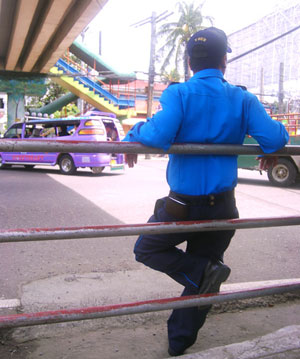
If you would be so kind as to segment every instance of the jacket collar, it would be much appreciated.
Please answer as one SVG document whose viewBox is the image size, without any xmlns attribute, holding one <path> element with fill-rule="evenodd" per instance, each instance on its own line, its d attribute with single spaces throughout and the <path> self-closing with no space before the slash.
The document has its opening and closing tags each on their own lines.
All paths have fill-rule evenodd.
<svg viewBox="0 0 300 359">
<path fill-rule="evenodd" d="M 196 79 L 202 78 L 215 77 L 221 78 L 223 81 L 224 79 L 223 73 L 220 70 L 216 69 L 204 69 L 194 74 L 191 80 Z"/>
</svg>

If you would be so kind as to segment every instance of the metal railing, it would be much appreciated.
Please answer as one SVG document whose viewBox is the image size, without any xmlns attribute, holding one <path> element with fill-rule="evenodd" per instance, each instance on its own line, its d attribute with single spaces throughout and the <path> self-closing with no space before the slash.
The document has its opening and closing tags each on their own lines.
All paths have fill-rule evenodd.
<svg viewBox="0 0 300 359">
<path fill-rule="evenodd" d="M 300 146 L 294 145 L 288 145 L 276 152 L 269 154 L 264 153 L 258 145 L 253 145 L 209 144 L 173 144 L 168 151 L 152 147 L 148 147 L 138 143 L 130 142 L 85 141 L 50 140 L 46 138 L 44 139 L 30 139 L 30 141 L 23 139 L 1 139 L 0 144 L 0 152 L 61 152 L 84 153 L 128 153 L 151 154 L 181 154 L 220 155 L 262 155 L 275 156 L 279 155 L 283 156 L 296 155 L 300 155 Z"/>
<path fill-rule="evenodd" d="M 252 290 L 235 291 L 185 297 L 168 298 L 132 303 L 95 307 L 19 314 L 0 317 L 0 328 L 7 328 L 64 322 L 76 321 L 165 310 L 198 306 L 206 306 L 212 304 L 296 291 L 300 290 L 300 281 L 296 280 L 288 284 Z M 300 216 L 252 219 L 250 218 L 226 220 L 196 221 L 168 222 L 126 225 L 80 227 L 62 228 L 43 228 L 0 230 L 0 243 L 13 242 L 93 238 L 97 238 L 155 233 L 165 233 L 207 231 L 254 228 L 281 226 L 300 225 Z M 111 142 L 58 141 L 36 140 L 32 141 L 3 139 L 0 143 L 0 151 L 11 152 L 27 151 L 32 152 L 69 152 L 120 153 L 175 153 L 233 155 L 244 154 L 259 155 L 264 154 L 258 145 L 212 145 L 190 144 L 175 144 L 167 151 L 160 150 L 135 143 Z M 300 155 L 300 146 L 287 146 L 279 151 L 269 155 Z"/>
<path fill-rule="evenodd" d="M 42 228 L 20 229 L 0 230 L 0 243 L 21 242 L 55 240 L 80 239 L 85 238 L 97 238 L 146 234 L 182 233 L 223 230 L 275 227 L 282 226 L 300 225 L 300 216 L 289 216 L 291 217 L 253 218 L 222 220 L 190 221 L 170 222 L 161 222 L 141 224 L 122 225 L 100 226 L 53 228 Z"/>
<path fill-rule="evenodd" d="M 168 298 L 153 300 L 143 301 L 132 303 L 93 307 L 61 310 L 19 314 L 0 317 L 0 328 L 9 328 L 31 326 L 45 324 L 78 321 L 111 317 L 137 314 L 161 311 L 179 308 L 185 308 L 199 306 L 204 306 L 245 299 L 267 296 L 300 290 L 300 281 L 294 281 L 294 283 L 244 291 L 221 292 L 217 294 L 196 295 L 192 296 Z"/>
</svg>

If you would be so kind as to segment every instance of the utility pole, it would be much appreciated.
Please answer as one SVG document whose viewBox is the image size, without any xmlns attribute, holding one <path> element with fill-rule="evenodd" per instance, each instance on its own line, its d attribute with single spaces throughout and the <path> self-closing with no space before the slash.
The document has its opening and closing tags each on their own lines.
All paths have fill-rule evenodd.
<svg viewBox="0 0 300 359">
<path fill-rule="evenodd" d="M 261 70 L 260 79 L 260 101 L 263 102 L 264 100 L 264 69 L 262 66 Z"/>
<path fill-rule="evenodd" d="M 98 36 L 99 44 L 99 48 L 98 52 L 101 57 L 102 53 L 102 33 L 100 30 Z"/>
<path fill-rule="evenodd" d="M 149 71 L 148 75 L 147 108 L 147 117 L 151 117 L 152 115 L 153 90 L 154 85 L 155 71 L 155 64 L 156 38 L 156 24 L 161 21 L 173 14 L 172 12 L 165 11 L 157 16 L 155 12 L 152 12 L 152 16 L 131 25 L 137 28 L 146 24 L 151 23 L 151 35 L 150 56 Z"/>
<path fill-rule="evenodd" d="M 138 27 L 150 23 L 151 25 L 151 34 L 150 55 L 149 70 L 148 77 L 147 100 L 147 118 L 152 117 L 152 113 L 153 95 L 154 89 L 155 69 L 155 65 L 156 43 L 157 40 L 156 35 L 156 24 L 161 21 L 173 14 L 173 12 L 169 13 L 165 11 L 156 17 L 156 12 L 152 12 L 152 16 L 130 26 Z M 149 159 L 151 158 L 150 154 L 145 154 L 145 159 Z"/>
<path fill-rule="evenodd" d="M 155 66 L 155 60 L 156 38 L 156 13 L 152 11 L 151 22 L 151 39 L 150 54 L 149 73 L 148 77 L 147 106 L 147 118 L 152 116 L 152 112 L 153 94 L 154 88 Z"/>
<path fill-rule="evenodd" d="M 283 102 L 284 96 L 284 91 L 283 87 L 284 79 L 284 63 L 281 62 L 280 64 L 279 71 L 279 85 L 278 100 L 279 106 L 278 104 L 278 109 L 279 113 L 283 113 L 284 111 L 284 106 Z"/>
</svg>

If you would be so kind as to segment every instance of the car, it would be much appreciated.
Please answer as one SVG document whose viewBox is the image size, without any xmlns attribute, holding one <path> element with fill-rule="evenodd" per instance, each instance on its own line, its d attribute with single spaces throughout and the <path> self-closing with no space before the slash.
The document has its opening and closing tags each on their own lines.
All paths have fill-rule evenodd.
<svg viewBox="0 0 300 359">
<path fill-rule="evenodd" d="M 84 114 L 84 116 L 52 119 L 37 117 L 26 117 L 24 122 L 15 122 L 5 133 L 3 138 L 17 138 L 31 141 L 35 139 L 53 141 L 60 139 L 74 141 L 121 141 L 125 135 L 121 124 L 114 114 L 97 111 L 93 110 Z M 125 169 L 124 154 L 94 153 L 61 153 L 13 152 L 0 152 L 0 168 L 6 168 L 15 165 L 24 165 L 25 168 L 30 169 L 37 165 L 47 165 L 51 166 L 58 165 L 62 174 L 71 175 L 75 173 L 78 168 L 90 167 L 93 173 L 98 174 L 102 172 L 106 166 L 112 170 L 119 169 Z"/>
</svg>

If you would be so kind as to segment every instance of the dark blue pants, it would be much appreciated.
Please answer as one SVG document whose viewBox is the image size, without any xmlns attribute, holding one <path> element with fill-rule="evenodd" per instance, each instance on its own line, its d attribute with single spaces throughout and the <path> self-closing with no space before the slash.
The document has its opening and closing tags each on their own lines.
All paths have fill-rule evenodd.
<svg viewBox="0 0 300 359">
<path fill-rule="evenodd" d="M 182 296 L 193 295 L 198 294 L 199 286 L 201 282 L 204 271 L 208 261 L 214 259 L 223 260 L 223 254 L 229 245 L 230 241 L 234 234 L 234 230 L 226 231 L 214 231 L 190 233 L 180 233 L 145 235 L 141 235 L 137 241 L 134 250 L 136 256 L 136 260 L 154 269 L 165 273 L 176 281 L 184 286 Z M 208 312 L 210 308 L 200 309 L 196 306 L 191 308 L 175 309 L 168 320 L 168 332 L 169 344 L 172 349 L 178 352 L 182 352 L 194 343 L 197 337 L 197 333 L 204 323 Z M 229 196 L 225 196 L 218 200 L 218 196 L 214 201 L 210 201 L 208 196 L 192 197 L 184 196 L 183 200 L 188 204 L 188 218 L 185 220 L 199 220 L 230 219 L 238 217 L 238 212 L 235 204 L 234 193 L 230 194 Z M 156 201 L 154 212 L 148 222 L 155 222 L 176 221 L 181 219 L 169 214 L 165 209 L 167 196 Z M 186 241 L 186 250 L 184 251 L 176 247 L 178 245 Z"/>
</svg>

